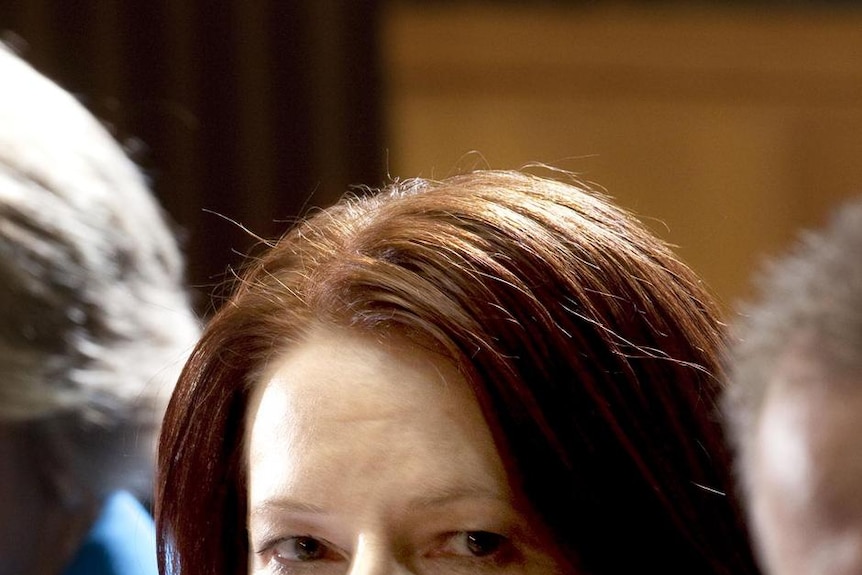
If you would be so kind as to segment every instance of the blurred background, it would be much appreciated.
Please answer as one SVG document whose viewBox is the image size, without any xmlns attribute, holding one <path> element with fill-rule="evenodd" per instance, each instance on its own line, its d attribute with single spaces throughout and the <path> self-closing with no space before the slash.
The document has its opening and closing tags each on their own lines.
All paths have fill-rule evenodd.
<svg viewBox="0 0 862 575">
<path fill-rule="evenodd" d="M 0 32 L 24 57 L 71 92 L 108 125 L 142 167 L 182 235 L 201 313 L 212 310 L 211 295 L 256 243 L 251 233 L 274 238 L 307 209 L 331 203 L 353 184 L 378 186 L 395 177 L 441 177 L 472 167 L 515 168 L 538 161 L 574 172 L 638 214 L 704 278 L 728 310 L 748 292 L 748 278 L 762 258 L 786 245 L 800 226 L 819 225 L 838 201 L 862 193 L 862 6 L 849 2 L 702 2 L 303 0 L 0 0 Z"/>
</svg>

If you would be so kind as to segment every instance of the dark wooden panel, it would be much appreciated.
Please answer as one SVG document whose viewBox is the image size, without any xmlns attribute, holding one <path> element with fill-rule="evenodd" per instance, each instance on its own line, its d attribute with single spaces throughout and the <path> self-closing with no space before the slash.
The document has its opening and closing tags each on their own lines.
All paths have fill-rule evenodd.
<svg viewBox="0 0 862 575">
<path fill-rule="evenodd" d="M 377 1 L 350 2 L 305 0 L 298 2 L 268 1 L 252 2 L 137 0 L 0 0 L 0 30 L 26 41 L 24 57 L 73 93 L 113 130 L 148 175 L 158 196 L 176 221 L 188 252 L 191 283 L 197 287 L 202 312 L 210 308 L 209 294 L 224 276 L 227 267 L 239 265 L 241 255 L 253 249 L 256 240 L 229 219 L 266 238 L 280 234 L 297 215 L 310 206 L 330 203 L 354 183 L 380 183 L 383 178 L 379 60 L 377 36 L 380 6 Z"/>
</svg>

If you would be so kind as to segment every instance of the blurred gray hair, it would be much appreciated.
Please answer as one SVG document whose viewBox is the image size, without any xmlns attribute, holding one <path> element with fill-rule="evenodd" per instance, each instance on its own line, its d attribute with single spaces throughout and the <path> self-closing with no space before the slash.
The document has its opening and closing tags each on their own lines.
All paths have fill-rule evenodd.
<svg viewBox="0 0 862 575">
<path fill-rule="evenodd" d="M 788 353 L 803 353 L 829 376 L 841 377 L 862 372 L 862 197 L 842 207 L 824 230 L 804 232 L 789 253 L 767 265 L 758 278 L 758 299 L 746 306 L 733 332 L 734 342 L 727 360 L 729 383 L 724 403 L 728 431 L 737 451 L 743 456 L 743 473 L 746 448 L 752 442 L 769 384 L 781 360 Z"/>
<path fill-rule="evenodd" d="M 98 427 L 157 423 L 183 361 L 199 332 L 184 286 L 184 261 L 161 211 L 137 169 L 101 125 L 76 100 L 0 45 L 0 424 L 70 417 Z"/>
</svg>

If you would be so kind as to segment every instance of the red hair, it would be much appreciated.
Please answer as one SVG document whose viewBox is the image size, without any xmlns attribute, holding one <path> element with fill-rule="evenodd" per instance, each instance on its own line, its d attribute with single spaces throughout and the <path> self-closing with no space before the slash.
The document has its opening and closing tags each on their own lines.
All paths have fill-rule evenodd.
<svg viewBox="0 0 862 575">
<path fill-rule="evenodd" d="M 756 573 L 730 484 L 726 451 L 715 415 L 721 336 L 716 310 L 697 278 L 636 220 L 601 197 L 567 184 L 522 173 L 483 171 L 434 182 L 411 180 L 363 198 L 348 198 L 300 223 L 247 269 L 233 296 L 212 320 L 181 377 L 163 426 L 156 510 L 163 561 L 174 575 L 246 573 L 247 556 L 243 446 L 246 406 L 251 386 L 269 361 L 301 337 L 310 324 L 325 322 L 361 330 L 395 330 L 423 346 L 429 343 L 449 353 L 473 387 L 514 485 L 554 534 L 559 547 L 578 570 L 597 573 L 629 572 Z"/>
</svg>

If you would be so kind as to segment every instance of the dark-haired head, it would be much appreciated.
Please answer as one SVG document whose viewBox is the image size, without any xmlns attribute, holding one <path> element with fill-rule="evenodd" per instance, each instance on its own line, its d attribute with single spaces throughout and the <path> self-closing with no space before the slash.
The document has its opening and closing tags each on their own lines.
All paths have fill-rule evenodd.
<svg viewBox="0 0 862 575">
<path fill-rule="evenodd" d="M 755 572 L 730 487 L 726 453 L 715 416 L 721 337 L 715 307 L 695 276 L 633 218 L 602 197 L 569 184 L 516 172 L 482 171 L 434 182 L 411 179 L 365 197 L 350 197 L 300 223 L 248 267 L 234 294 L 211 322 L 180 379 L 165 422 L 160 450 L 158 517 L 163 555 L 176 575 L 244 573 L 248 569 L 247 513 L 248 454 L 245 443 L 258 389 L 279 359 L 323 328 L 389 340 L 445 358 L 463 378 L 479 406 L 515 497 L 545 536 L 559 570 L 589 573 L 657 572 L 714 573 Z"/>
</svg>

